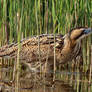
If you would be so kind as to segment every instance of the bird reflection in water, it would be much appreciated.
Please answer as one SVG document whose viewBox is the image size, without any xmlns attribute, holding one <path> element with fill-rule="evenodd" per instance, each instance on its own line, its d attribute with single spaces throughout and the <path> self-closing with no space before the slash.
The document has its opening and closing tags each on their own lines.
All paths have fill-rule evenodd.
<svg viewBox="0 0 92 92">
<path fill-rule="evenodd" d="M 42 91 L 47 92 L 77 92 L 72 88 L 74 87 L 70 85 L 66 82 L 58 80 L 54 81 L 54 84 L 50 85 L 52 86 L 48 85 L 50 86 L 43 84 L 41 84 L 37 82 L 33 82 L 29 80 L 28 80 L 24 79 L 26 80 L 22 80 L 18 83 L 20 83 L 19 92 L 44 92 Z M 15 92 L 15 87 L 9 84 L 11 83 L 3 81 L 1 82 L 0 83 L 0 92 Z"/>
</svg>

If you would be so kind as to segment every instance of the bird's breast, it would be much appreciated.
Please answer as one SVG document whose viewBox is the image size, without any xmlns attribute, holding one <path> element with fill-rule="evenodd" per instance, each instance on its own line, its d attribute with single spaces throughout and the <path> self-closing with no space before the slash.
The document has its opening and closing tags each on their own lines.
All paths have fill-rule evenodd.
<svg viewBox="0 0 92 92">
<path fill-rule="evenodd" d="M 71 62 L 73 58 L 74 59 L 76 57 L 79 52 L 80 48 L 79 50 L 79 44 L 77 44 L 72 48 L 67 46 L 62 49 L 60 53 L 57 54 L 57 59 L 58 63 L 63 64 L 68 63 L 66 62 Z"/>
</svg>

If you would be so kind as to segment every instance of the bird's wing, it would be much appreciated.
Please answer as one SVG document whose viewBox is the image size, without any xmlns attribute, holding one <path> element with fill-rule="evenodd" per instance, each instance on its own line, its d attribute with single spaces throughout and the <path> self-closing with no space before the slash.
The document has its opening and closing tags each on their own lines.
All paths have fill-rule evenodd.
<svg viewBox="0 0 92 92">
<path fill-rule="evenodd" d="M 54 35 L 50 34 L 51 35 L 45 34 L 43 35 L 42 35 L 30 38 L 29 39 L 25 39 L 20 42 L 21 47 L 20 48 L 20 59 L 23 60 L 30 62 L 33 61 L 38 61 L 40 57 L 42 60 L 47 58 L 46 57 L 50 58 L 48 57 L 52 56 L 53 58 L 53 52 L 54 46 L 57 48 L 62 48 L 63 40 L 63 36 L 61 35 L 56 35 L 54 38 Z M 17 57 L 18 47 L 18 43 L 14 44 L 13 44 L 1 47 L 0 50 L 0 57 L 4 57 L 15 58 Z"/>
<path fill-rule="evenodd" d="M 29 62 L 34 61 L 38 61 L 40 58 L 41 60 L 51 57 L 53 57 L 54 53 L 53 55 L 54 51 L 54 46 L 57 48 L 62 48 L 63 40 L 63 36 L 61 35 L 57 35 L 54 37 L 55 36 L 51 34 L 49 35 L 48 35 L 44 34 L 46 35 L 41 35 L 38 37 L 33 37 L 27 40 L 24 40 L 21 45 L 22 45 L 21 49 L 24 49 L 20 51 L 20 59 L 22 59 L 23 61 L 23 59 Z"/>
<path fill-rule="evenodd" d="M 42 35 L 30 38 L 29 39 L 25 39 L 21 41 L 22 45 L 27 45 L 25 44 L 30 45 L 38 45 L 39 42 L 40 45 L 45 44 L 49 44 L 50 42 L 50 44 L 53 43 L 54 43 L 54 38 L 55 40 L 55 42 L 61 42 L 63 38 L 63 35 L 55 35 L 55 38 L 53 34 L 42 34 Z"/>
</svg>

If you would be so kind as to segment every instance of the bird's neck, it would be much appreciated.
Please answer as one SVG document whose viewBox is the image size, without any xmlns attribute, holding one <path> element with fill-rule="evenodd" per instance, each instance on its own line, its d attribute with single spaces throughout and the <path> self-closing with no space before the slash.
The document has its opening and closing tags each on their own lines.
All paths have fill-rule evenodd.
<svg viewBox="0 0 92 92">
<path fill-rule="evenodd" d="M 71 39 L 69 35 L 67 34 L 64 41 L 64 46 L 67 48 L 74 48 L 76 46 L 77 42 L 76 41 Z"/>
</svg>

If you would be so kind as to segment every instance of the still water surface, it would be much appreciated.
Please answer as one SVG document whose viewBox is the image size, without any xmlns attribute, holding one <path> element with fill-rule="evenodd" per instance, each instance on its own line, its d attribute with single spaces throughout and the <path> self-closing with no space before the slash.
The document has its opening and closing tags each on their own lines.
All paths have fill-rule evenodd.
<svg viewBox="0 0 92 92">
<path fill-rule="evenodd" d="M 30 76 L 30 72 L 28 72 L 28 71 L 24 73 L 23 71 L 22 74 L 20 72 L 19 81 L 18 80 L 19 87 L 18 92 L 92 92 L 92 86 L 91 82 L 88 81 L 88 77 L 87 74 L 77 71 L 73 72 L 69 72 L 68 70 L 63 70 L 62 72 L 60 71 L 56 72 L 55 79 L 52 83 L 51 80 L 47 82 L 45 78 L 42 80 L 36 80 L 36 77 L 28 77 Z M 13 77 L 13 67 L 11 66 L 9 67 L 0 67 L 0 92 L 15 92 L 15 89 L 16 81 Z"/>
</svg>

